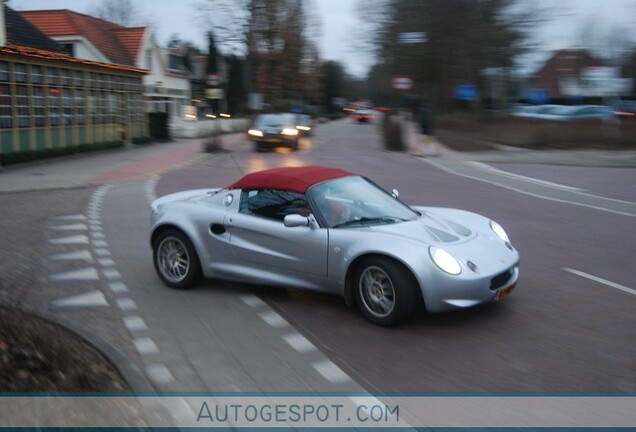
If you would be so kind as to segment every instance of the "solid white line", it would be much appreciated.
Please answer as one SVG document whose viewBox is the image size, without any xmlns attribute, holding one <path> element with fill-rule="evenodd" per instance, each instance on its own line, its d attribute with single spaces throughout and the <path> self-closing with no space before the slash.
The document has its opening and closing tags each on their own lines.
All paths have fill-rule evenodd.
<svg viewBox="0 0 636 432">
<path fill-rule="evenodd" d="M 483 170 L 493 172 L 497 174 L 519 180 L 554 188 L 558 189 L 571 191 L 584 192 L 585 190 L 580 188 L 572 187 L 539 179 L 524 176 L 517 174 L 512 173 L 498 169 L 484 163 L 475 161 L 468 161 L 468 163 L 473 165 Z"/>
<path fill-rule="evenodd" d="M 512 191 L 542 199 L 573 205 L 609 212 L 615 214 L 634 217 L 636 214 L 626 212 L 618 211 L 605 207 L 590 205 L 576 202 L 572 200 L 564 200 L 530 192 L 501 183 L 496 181 L 488 180 L 479 177 L 457 172 L 435 161 L 428 159 L 420 159 L 444 171 L 449 173 L 495 185 Z M 632 202 L 606 198 L 579 192 L 572 192 L 577 194 L 600 199 L 614 202 L 632 204 Z"/>
<path fill-rule="evenodd" d="M 599 283 L 606 285 L 610 287 L 615 288 L 633 295 L 636 295 L 636 290 L 632 289 L 616 283 L 594 276 L 574 269 L 568 268 L 563 268 L 563 270 Z"/>
</svg>

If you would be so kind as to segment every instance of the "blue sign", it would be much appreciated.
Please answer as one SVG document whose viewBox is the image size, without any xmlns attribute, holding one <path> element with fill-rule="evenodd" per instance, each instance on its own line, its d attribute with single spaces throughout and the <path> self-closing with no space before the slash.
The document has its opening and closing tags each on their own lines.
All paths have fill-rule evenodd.
<svg viewBox="0 0 636 432">
<path fill-rule="evenodd" d="M 531 103 L 536 104 L 546 104 L 549 102 L 549 98 L 547 90 L 542 88 L 530 88 L 528 97 Z"/>
<path fill-rule="evenodd" d="M 478 92 L 476 85 L 458 85 L 455 91 L 455 95 L 456 99 L 463 100 L 476 100 Z"/>
</svg>

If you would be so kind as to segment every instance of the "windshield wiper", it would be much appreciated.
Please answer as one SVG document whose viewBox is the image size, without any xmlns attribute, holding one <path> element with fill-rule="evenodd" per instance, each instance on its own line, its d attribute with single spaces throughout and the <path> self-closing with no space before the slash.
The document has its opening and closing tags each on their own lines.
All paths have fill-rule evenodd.
<svg viewBox="0 0 636 432">
<path fill-rule="evenodd" d="M 395 223 L 399 221 L 406 221 L 403 219 L 391 216 L 386 216 L 382 217 L 372 217 L 374 218 L 364 217 L 347 221 L 335 225 L 331 228 L 337 228 L 363 223 Z"/>
</svg>

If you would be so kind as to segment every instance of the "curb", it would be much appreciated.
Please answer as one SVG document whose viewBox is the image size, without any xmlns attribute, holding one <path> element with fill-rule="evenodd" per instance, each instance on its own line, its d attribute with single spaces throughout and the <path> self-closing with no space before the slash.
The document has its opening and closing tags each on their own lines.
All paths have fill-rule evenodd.
<svg viewBox="0 0 636 432">
<path fill-rule="evenodd" d="M 139 367 L 117 348 L 106 340 L 69 320 L 60 317 L 56 317 L 46 312 L 40 312 L 36 313 L 27 311 L 20 310 L 21 312 L 35 315 L 74 334 L 94 348 L 108 360 L 122 376 L 125 382 L 130 386 L 133 393 L 146 392 L 150 392 L 155 391 L 154 387 Z"/>
</svg>

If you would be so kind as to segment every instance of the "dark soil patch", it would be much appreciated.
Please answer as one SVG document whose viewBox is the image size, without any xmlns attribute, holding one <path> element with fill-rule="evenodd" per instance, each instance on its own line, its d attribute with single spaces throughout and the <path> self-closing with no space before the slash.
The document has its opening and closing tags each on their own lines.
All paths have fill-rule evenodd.
<svg viewBox="0 0 636 432">
<path fill-rule="evenodd" d="M 0 307 L 0 391 L 23 392 L 68 391 L 76 392 L 111 391 L 130 391 L 129 387 L 114 366 L 96 349 L 78 336 L 54 323 L 26 312 Z"/>
</svg>

